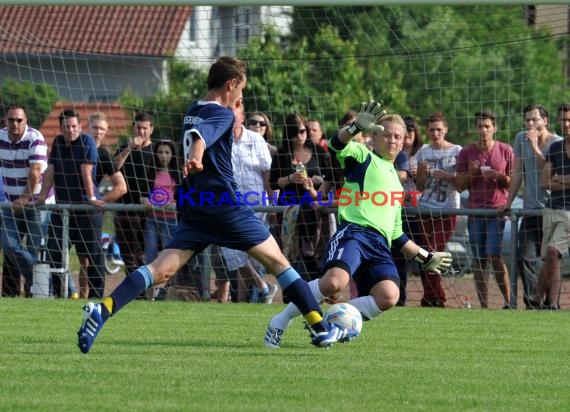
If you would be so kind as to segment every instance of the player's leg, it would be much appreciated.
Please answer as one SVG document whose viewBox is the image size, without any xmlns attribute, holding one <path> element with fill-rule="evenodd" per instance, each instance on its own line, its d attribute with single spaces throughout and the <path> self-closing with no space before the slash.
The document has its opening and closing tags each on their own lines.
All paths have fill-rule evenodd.
<svg viewBox="0 0 570 412">
<path fill-rule="evenodd" d="M 283 291 L 298 308 L 307 322 L 312 339 L 312 343 L 316 346 L 325 347 L 348 338 L 352 331 L 328 324 L 323 318 L 323 314 L 308 285 L 292 267 L 280 250 L 274 238 L 270 235 L 268 239 L 248 251 L 248 253 L 264 265 L 271 273 L 275 274 L 278 281 Z"/>
<path fill-rule="evenodd" d="M 274 274 L 283 290 L 289 297 L 299 308 L 310 325 L 317 325 L 322 322 L 322 313 L 318 304 L 310 292 L 306 282 L 302 280 L 296 270 L 292 268 L 290 264 L 282 253 L 277 243 L 273 237 L 269 236 L 266 240 L 254 247 L 248 250 L 248 254 L 255 258 L 266 267 L 268 271 Z"/>
<path fill-rule="evenodd" d="M 348 230 L 345 225 L 341 227 L 329 241 L 327 244 L 325 255 L 327 257 L 323 264 L 323 269 L 325 273 L 320 279 L 316 279 L 308 283 L 309 289 L 313 297 L 317 302 L 321 302 L 324 298 L 344 289 L 350 280 L 350 274 L 357 269 L 360 264 L 360 254 L 358 241 L 348 236 L 344 237 Z M 269 322 L 264 339 L 264 344 L 270 348 L 279 348 L 281 344 L 283 334 L 290 324 L 293 319 L 302 313 L 294 303 L 289 303 L 283 311 L 273 317 Z M 321 290 L 321 284 L 323 288 L 324 291 Z"/>
<path fill-rule="evenodd" d="M 360 312 L 362 314 L 363 320 L 370 320 L 393 307 L 398 301 L 400 294 L 399 285 L 395 278 L 390 277 L 386 279 L 378 281 L 370 290 L 369 294 L 352 299 L 348 302 L 357 308 Z"/>
<path fill-rule="evenodd" d="M 140 294 L 153 285 L 165 282 L 177 272 L 194 254 L 194 250 L 164 249 L 151 264 L 140 267 L 125 278 L 109 296 L 103 299 L 101 303 L 90 302 L 83 307 L 83 321 L 78 333 L 78 346 L 83 353 L 88 353 L 104 323 L 126 305 L 137 298 Z"/>
<path fill-rule="evenodd" d="M 340 267 L 330 267 L 327 271 L 321 278 L 312 280 L 308 284 L 310 291 L 317 302 L 321 302 L 327 297 L 332 296 L 347 287 L 350 280 L 350 275 L 346 270 Z M 264 344 L 270 348 L 280 348 L 282 337 L 294 318 L 300 316 L 301 312 L 294 303 L 289 303 L 283 310 L 272 318 L 269 323 L 264 338 Z"/>
<path fill-rule="evenodd" d="M 113 315 L 131 301 L 135 299 L 144 291 L 154 285 L 163 283 L 167 281 L 179 271 L 190 259 L 194 255 L 194 250 L 167 249 L 163 249 L 152 263 L 140 267 L 125 278 L 109 296 L 104 298 L 102 302 L 109 316 Z"/>
</svg>

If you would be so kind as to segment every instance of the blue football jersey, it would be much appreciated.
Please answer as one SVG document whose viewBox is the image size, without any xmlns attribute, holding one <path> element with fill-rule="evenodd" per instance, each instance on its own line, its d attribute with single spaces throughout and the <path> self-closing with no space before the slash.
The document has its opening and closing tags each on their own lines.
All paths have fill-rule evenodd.
<svg viewBox="0 0 570 412">
<path fill-rule="evenodd" d="M 184 220 L 202 220 L 201 216 L 212 215 L 223 213 L 223 209 L 229 206 L 236 207 L 237 203 L 236 193 L 237 186 L 234 180 L 231 157 L 233 138 L 234 113 L 229 109 L 215 102 L 195 101 L 191 105 L 184 119 L 182 142 L 183 146 L 184 162 L 188 161 L 188 156 L 193 143 L 193 134 L 198 135 L 204 142 L 206 147 L 202 161 L 204 168 L 202 172 L 189 175 L 182 182 L 178 195 L 178 208 Z"/>
</svg>

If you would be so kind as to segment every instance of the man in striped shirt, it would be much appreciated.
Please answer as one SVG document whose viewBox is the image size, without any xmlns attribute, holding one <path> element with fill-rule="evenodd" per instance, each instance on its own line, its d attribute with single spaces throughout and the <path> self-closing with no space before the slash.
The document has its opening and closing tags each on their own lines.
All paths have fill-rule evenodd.
<svg viewBox="0 0 570 412">
<path fill-rule="evenodd" d="M 36 209 L 34 203 L 41 189 L 42 173 L 47 169 L 47 145 L 42 134 L 37 130 L 28 126 L 26 113 L 23 107 L 15 105 L 8 108 L 5 117 L 6 127 L 0 130 L 0 173 L 2 177 L 6 201 L 10 202 L 11 208 L 2 208 L 2 222 L 1 241 L 5 256 L 19 269 L 25 280 L 24 289 L 26 297 L 31 297 L 30 287 L 33 279 L 33 267 L 37 260 L 37 250 L 40 246 L 42 238 L 45 234 L 49 217 L 47 211 Z M 54 203 L 53 192 L 46 203 Z M 26 244 L 22 243 L 25 237 L 27 239 Z"/>
</svg>

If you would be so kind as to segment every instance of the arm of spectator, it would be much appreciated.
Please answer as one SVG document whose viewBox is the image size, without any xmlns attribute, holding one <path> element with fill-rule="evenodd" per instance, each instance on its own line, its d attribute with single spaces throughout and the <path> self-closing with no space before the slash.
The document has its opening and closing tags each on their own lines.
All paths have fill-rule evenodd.
<svg viewBox="0 0 570 412">
<path fill-rule="evenodd" d="M 533 152 L 536 157 L 538 169 L 544 167 L 545 157 L 538 145 L 538 131 L 535 129 L 529 129 L 525 135 L 526 140 Z"/>
<path fill-rule="evenodd" d="M 501 173 L 498 171 L 492 169 L 487 171 L 483 172 L 483 176 L 487 179 L 492 179 L 496 180 L 500 188 L 509 188 L 511 179 L 508 175 Z"/>
<path fill-rule="evenodd" d="M 104 206 L 104 201 L 97 199 L 95 193 L 96 188 L 91 177 L 94 166 L 92 163 L 82 163 L 81 168 L 82 178 L 86 193 L 86 195 L 89 204 L 100 207 Z"/>
<path fill-rule="evenodd" d="M 134 136 L 129 142 L 128 146 L 119 152 L 114 158 L 115 166 L 117 170 L 121 169 L 123 167 L 126 160 L 128 158 L 132 151 L 139 150 L 142 148 L 142 137 Z"/>
<path fill-rule="evenodd" d="M 130 146 L 128 146 L 116 154 L 114 158 L 115 164 L 117 169 L 121 169 L 131 152 Z"/>
<path fill-rule="evenodd" d="M 123 196 L 127 191 L 127 187 L 126 182 L 122 173 L 119 171 L 109 176 L 113 185 L 113 189 L 105 194 L 102 200 L 106 203 L 113 202 Z"/>
<path fill-rule="evenodd" d="M 291 174 L 289 175 L 277 178 L 277 184 L 280 189 L 284 189 L 285 187 L 293 182 L 292 177 L 295 174 Z"/>
<path fill-rule="evenodd" d="M 503 206 L 499 207 L 499 211 L 503 212 L 510 208 L 512 203 L 517 195 L 520 188 L 522 184 L 523 178 L 523 165 L 522 160 L 517 157 L 515 157 L 514 165 L 511 177 L 510 176 L 509 194 L 508 192 L 507 203 Z"/>
<path fill-rule="evenodd" d="M 54 176 L 54 166 L 49 163 L 47 168 L 43 174 L 42 184 L 42 188 L 40 194 L 39 194 L 35 203 L 39 205 L 44 204 L 48 193 L 51 188 L 53 184 Z"/>
<path fill-rule="evenodd" d="M 303 182 L 302 184 L 304 189 L 308 192 L 312 199 L 313 200 L 317 200 L 318 198 L 318 192 L 315 188 L 314 186 L 313 179 L 309 177 L 305 177 L 300 174 L 301 173 L 296 173 L 293 175 L 300 175 L 299 178 L 302 178 Z"/>
<path fill-rule="evenodd" d="M 540 178 L 540 187 L 547 190 L 552 190 L 557 191 L 564 190 L 570 187 L 570 175 L 553 175 L 552 164 L 553 163 L 546 161 L 543 166 Z"/>
<path fill-rule="evenodd" d="M 436 179 L 447 181 L 451 183 L 456 186 L 456 190 L 458 190 L 457 187 L 457 176 L 454 174 L 444 170 L 433 170 L 432 172 L 432 176 Z"/>
<path fill-rule="evenodd" d="M 464 190 L 469 189 L 471 185 L 471 181 L 474 175 L 479 171 L 480 167 L 480 161 L 469 161 L 467 166 L 467 170 L 463 171 L 458 171 L 456 179 L 456 191 L 461 192 Z"/>
<path fill-rule="evenodd" d="M 461 192 L 470 188 L 471 184 L 471 174 L 468 172 L 459 172 L 457 176 L 456 185 L 456 191 Z"/>
<path fill-rule="evenodd" d="M 272 199 L 274 195 L 274 191 L 270 183 L 270 171 L 268 170 L 263 172 L 264 191 L 265 190 L 270 203 L 271 204 L 275 203 L 270 199 Z"/>
<path fill-rule="evenodd" d="M 27 183 L 25 188 L 23 192 L 18 199 L 14 200 L 12 204 L 13 210 L 18 210 L 22 208 L 30 202 L 37 186 L 37 185 L 41 183 L 41 173 L 42 163 L 31 163 L 27 177 Z"/>
<path fill-rule="evenodd" d="M 551 181 L 550 186 L 551 190 L 564 190 L 569 188 L 570 186 L 570 175 L 555 175 L 551 177 Z"/>
<path fill-rule="evenodd" d="M 270 181 L 271 185 L 274 190 L 281 190 L 292 184 L 304 184 L 305 177 L 303 173 L 299 172 L 295 173 L 291 173 L 283 176 L 281 174 L 285 172 L 286 168 L 282 167 L 280 162 L 282 157 L 279 155 L 274 158 L 271 169 L 270 174 Z"/>
<path fill-rule="evenodd" d="M 428 176 L 429 176 L 429 166 L 428 162 L 425 162 L 425 161 L 418 164 L 416 183 L 416 188 L 417 186 L 418 190 L 423 191 L 425 188 Z"/>
</svg>

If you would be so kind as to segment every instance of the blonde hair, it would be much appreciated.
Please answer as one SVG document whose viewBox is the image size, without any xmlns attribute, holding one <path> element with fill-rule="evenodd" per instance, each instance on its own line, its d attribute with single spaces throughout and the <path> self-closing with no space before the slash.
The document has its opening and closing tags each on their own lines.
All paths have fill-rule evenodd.
<svg viewBox="0 0 570 412">
<path fill-rule="evenodd" d="M 388 114 L 384 116 L 376 123 L 383 125 L 386 122 L 393 122 L 398 124 L 401 125 L 403 130 L 406 131 L 406 125 L 404 120 L 400 115 L 396 114 Z"/>
<path fill-rule="evenodd" d="M 107 116 L 102 112 L 93 112 L 95 113 L 91 113 L 88 118 L 89 123 L 91 123 L 93 121 L 103 121 L 107 122 Z"/>
</svg>

